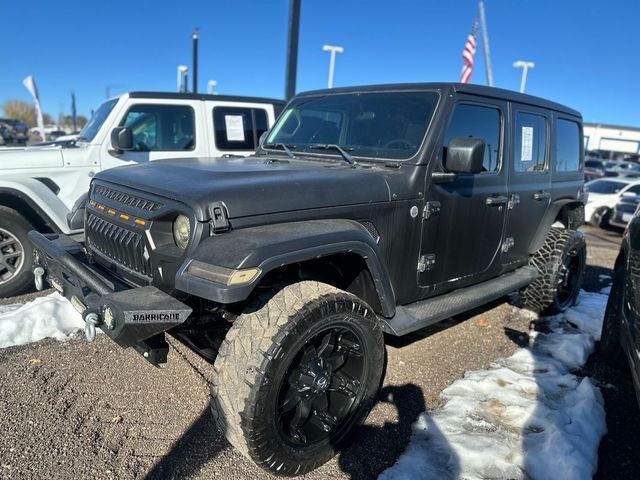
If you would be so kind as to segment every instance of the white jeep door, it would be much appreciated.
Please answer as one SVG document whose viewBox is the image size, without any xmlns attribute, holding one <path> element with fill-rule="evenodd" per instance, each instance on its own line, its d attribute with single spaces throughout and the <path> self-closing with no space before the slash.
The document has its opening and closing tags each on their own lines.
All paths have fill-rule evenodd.
<svg viewBox="0 0 640 480">
<path fill-rule="evenodd" d="M 115 152 L 111 144 L 110 133 L 103 144 L 102 167 L 104 169 L 131 163 L 139 163 L 168 158 L 183 158 L 203 156 L 207 156 L 209 147 L 203 119 L 203 102 L 198 100 L 151 100 L 132 98 L 128 103 L 120 120 L 115 126 L 126 127 L 132 131 L 133 143 L 133 150 L 120 152 Z"/>
</svg>

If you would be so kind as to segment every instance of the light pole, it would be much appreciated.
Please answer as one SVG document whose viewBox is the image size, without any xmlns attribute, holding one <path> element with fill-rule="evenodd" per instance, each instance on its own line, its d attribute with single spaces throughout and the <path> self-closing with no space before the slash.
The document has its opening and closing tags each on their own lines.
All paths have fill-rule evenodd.
<svg viewBox="0 0 640 480">
<path fill-rule="evenodd" d="M 214 93 L 213 91 L 214 89 L 217 85 L 217 81 L 215 80 L 209 80 L 207 84 L 207 93 L 210 94 Z"/>
<path fill-rule="evenodd" d="M 329 77 L 328 75 L 328 88 L 333 88 L 334 67 L 335 63 L 335 57 L 336 53 L 343 53 L 344 49 L 340 46 L 324 45 L 323 47 L 323 51 L 330 52 Z"/>
<path fill-rule="evenodd" d="M 522 74 L 520 88 L 520 93 L 524 93 L 526 82 L 528 70 L 535 67 L 535 64 L 532 62 L 521 61 L 517 61 L 513 63 L 513 68 L 522 68 Z"/>
<path fill-rule="evenodd" d="M 177 92 L 180 93 L 182 92 L 182 77 L 187 75 L 188 69 L 188 67 L 183 65 L 179 65 L 177 68 Z M 185 83 L 185 88 L 186 86 L 186 81 Z"/>
</svg>

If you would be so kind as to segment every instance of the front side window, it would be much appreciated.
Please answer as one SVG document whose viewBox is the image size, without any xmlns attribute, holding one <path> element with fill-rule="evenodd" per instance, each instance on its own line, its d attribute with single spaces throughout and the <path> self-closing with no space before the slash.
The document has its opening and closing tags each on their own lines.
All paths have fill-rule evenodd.
<svg viewBox="0 0 640 480">
<path fill-rule="evenodd" d="M 485 148 L 483 166 L 483 172 L 490 172 L 498 170 L 499 163 L 500 143 L 501 117 L 500 110 L 495 108 L 468 104 L 461 104 L 456 106 L 450 123 L 444 138 L 444 158 L 446 158 L 446 148 L 450 140 L 455 137 L 469 137 L 482 139 L 485 143 Z"/>
<path fill-rule="evenodd" d="M 536 172 L 546 170 L 547 134 L 546 120 L 543 116 L 522 112 L 517 112 L 515 120 L 514 157 L 514 166 L 516 172 Z"/>
<path fill-rule="evenodd" d="M 261 135 L 268 130 L 268 120 L 266 110 L 258 108 L 230 107 L 214 107 L 213 114 L 216 147 L 220 150 L 225 151 L 250 151 L 256 149 Z"/>
<path fill-rule="evenodd" d="M 568 120 L 562 119 L 558 119 L 556 123 L 556 162 L 555 169 L 559 172 L 576 172 L 580 170 L 580 136 L 578 123 Z"/>
<path fill-rule="evenodd" d="M 195 149 L 195 118 L 193 109 L 187 106 L 173 105 L 147 105 L 142 104 L 131 107 L 121 124 L 132 131 L 134 151 L 148 152 L 153 151 L 187 151 Z"/>
<path fill-rule="evenodd" d="M 640 185 L 633 185 L 626 190 L 625 193 L 628 192 L 638 195 L 640 195 Z"/>
<path fill-rule="evenodd" d="M 334 154 L 331 150 L 322 147 L 329 145 L 338 145 L 354 156 L 385 159 L 404 160 L 413 157 L 421 146 L 439 98 L 436 92 L 397 91 L 395 92 L 358 92 L 309 97 L 302 97 L 293 101 L 283 113 L 269 135 L 264 145 L 266 149 L 275 144 L 284 144 L 298 152 L 308 152 Z"/>
</svg>

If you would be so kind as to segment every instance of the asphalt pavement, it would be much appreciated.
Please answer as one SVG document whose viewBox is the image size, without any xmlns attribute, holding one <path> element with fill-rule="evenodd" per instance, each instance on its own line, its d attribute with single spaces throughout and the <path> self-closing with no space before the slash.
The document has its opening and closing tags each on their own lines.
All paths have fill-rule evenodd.
<svg viewBox="0 0 640 480">
<path fill-rule="evenodd" d="M 236 452 L 216 430 L 208 408 L 208 388 L 212 367 L 174 339 L 167 364 L 160 368 L 151 366 L 132 350 L 122 350 L 102 334 L 91 344 L 79 337 L 64 343 L 47 340 L 24 346 L 0 349 L 0 478 L 23 479 L 46 478 L 141 478 L 148 479 L 181 478 L 240 478 L 253 479 L 272 478 Z M 485 368 L 496 358 L 510 355 L 525 339 L 531 317 L 502 300 L 403 338 L 387 338 L 388 363 L 385 381 L 376 405 L 364 426 L 353 434 L 349 447 L 328 463 L 305 477 L 370 479 L 395 462 L 408 443 L 412 423 L 422 411 L 436 409 L 442 404 L 438 394 L 466 371 Z M 582 373 L 596 379 L 605 398 L 609 433 L 601 442 L 598 478 L 640 478 L 640 463 L 633 454 L 640 442 L 640 416 L 628 373 L 606 368 L 595 353 Z M 610 283 L 611 269 L 619 247 L 620 233 L 585 228 L 589 251 L 585 289 L 596 292 Z M 20 303 L 43 293 L 1 300 L 0 303 Z"/>
</svg>

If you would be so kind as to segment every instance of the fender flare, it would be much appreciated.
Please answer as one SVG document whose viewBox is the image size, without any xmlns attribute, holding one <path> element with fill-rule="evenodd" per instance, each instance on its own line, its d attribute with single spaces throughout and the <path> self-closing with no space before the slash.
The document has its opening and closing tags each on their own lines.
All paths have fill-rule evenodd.
<svg viewBox="0 0 640 480">
<path fill-rule="evenodd" d="M 339 253 L 355 253 L 364 260 L 371 275 L 379 298 L 383 316 L 392 317 L 395 313 L 395 297 L 388 273 L 380 258 L 377 244 L 365 228 L 355 220 L 315 220 L 267 225 L 240 229 L 207 238 L 198 245 L 181 266 L 176 274 L 175 285 L 178 290 L 220 303 L 227 304 L 242 301 L 249 297 L 255 286 L 266 273 L 286 265 Z M 222 278 L 236 270 L 259 268 L 261 272 L 247 284 L 228 286 Z"/>
<path fill-rule="evenodd" d="M 60 215 L 55 211 L 54 206 L 63 207 L 66 215 L 66 209 L 58 197 L 42 183 L 36 180 L 32 180 L 29 185 L 13 182 L 0 182 L 0 195 L 4 195 L 13 197 L 28 205 L 33 211 L 37 215 L 53 229 L 55 233 L 70 233 L 66 220 L 65 215 Z"/>
<path fill-rule="evenodd" d="M 530 243 L 528 252 L 531 254 L 535 253 L 544 243 L 547 237 L 549 230 L 555 221 L 562 208 L 570 204 L 578 204 L 584 206 L 585 202 L 581 199 L 571 198 L 562 198 L 553 201 L 548 207 L 539 225 L 535 235 L 532 238 Z"/>
</svg>

